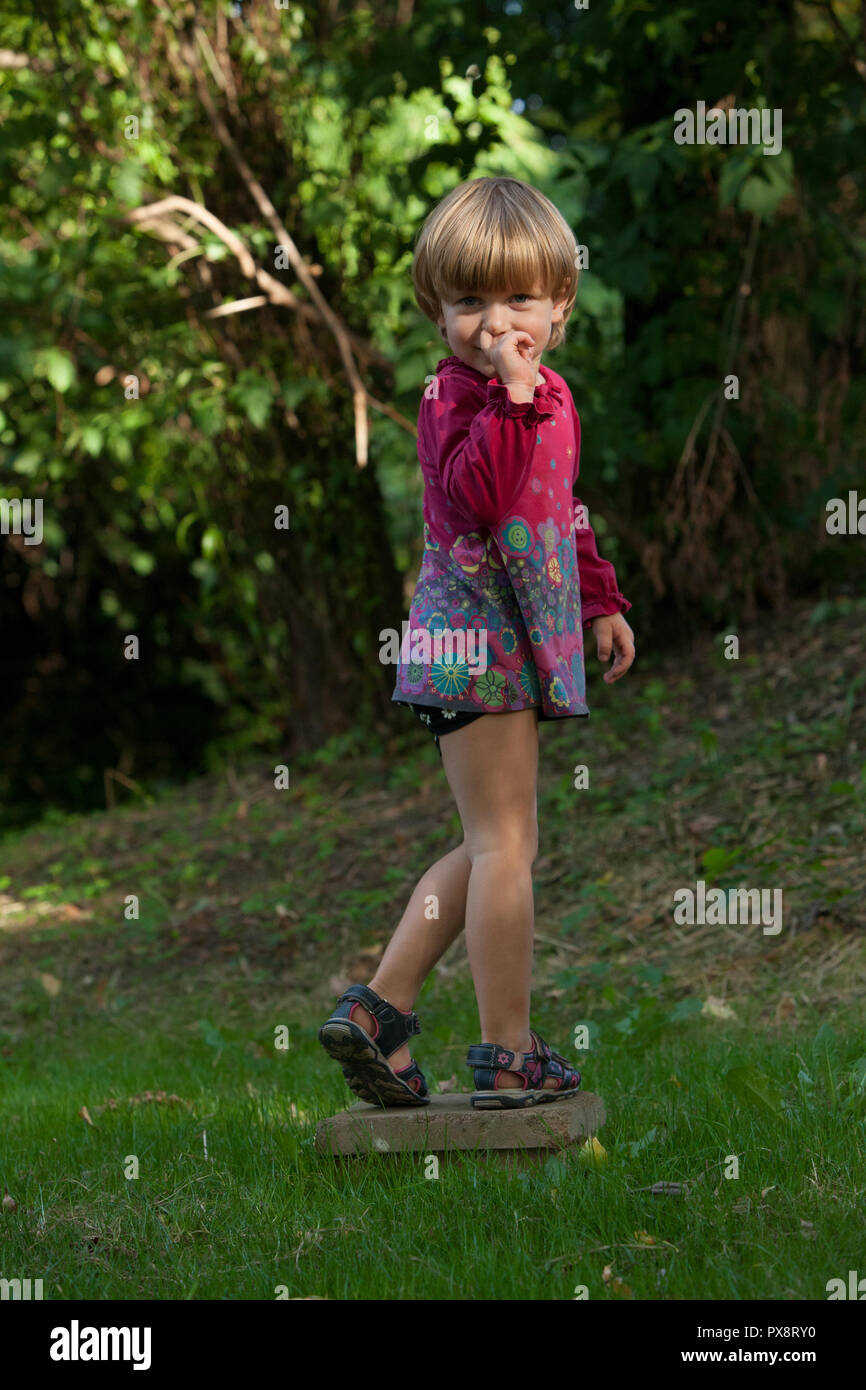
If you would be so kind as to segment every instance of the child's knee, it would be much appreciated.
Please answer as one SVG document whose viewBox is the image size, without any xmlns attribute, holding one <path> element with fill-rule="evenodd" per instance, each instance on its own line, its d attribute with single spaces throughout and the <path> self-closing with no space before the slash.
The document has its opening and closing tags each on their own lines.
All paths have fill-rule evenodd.
<svg viewBox="0 0 866 1390">
<path fill-rule="evenodd" d="M 467 834 L 465 841 L 466 851 L 472 863 L 482 855 L 498 854 L 533 864 L 537 858 L 539 845 L 537 820 L 527 823 L 511 822 L 489 826 L 471 835 Z"/>
</svg>

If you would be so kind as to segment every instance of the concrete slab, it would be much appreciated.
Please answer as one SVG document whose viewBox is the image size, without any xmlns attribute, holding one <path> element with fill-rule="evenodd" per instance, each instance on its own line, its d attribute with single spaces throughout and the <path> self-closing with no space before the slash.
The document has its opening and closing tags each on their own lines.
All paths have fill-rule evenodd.
<svg viewBox="0 0 866 1390">
<path fill-rule="evenodd" d="M 586 1091 L 566 1099 L 521 1110 L 490 1111 L 471 1108 L 471 1093 L 449 1093 L 433 1095 L 429 1107 L 378 1107 L 359 1101 L 344 1112 L 317 1124 L 315 1146 L 322 1155 L 360 1155 L 402 1153 L 438 1154 L 481 1151 L 496 1153 L 504 1159 L 538 1156 L 544 1158 L 582 1144 L 588 1136 L 596 1134 L 606 1120 L 602 1098 Z"/>
</svg>

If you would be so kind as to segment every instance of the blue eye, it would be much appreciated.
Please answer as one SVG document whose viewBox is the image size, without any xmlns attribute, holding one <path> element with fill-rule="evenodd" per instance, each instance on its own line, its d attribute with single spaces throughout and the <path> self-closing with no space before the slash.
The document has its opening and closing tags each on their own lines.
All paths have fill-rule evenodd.
<svg viewBox="0 0 866 1390">
<path fill-rule="evenodd" d="M 514 299 L 521 298 L 526 299 L 530 299 L 532 296 L 527 293 L 522 292 L 510 297 Z M 456 302 L 460 305 L 464 304 L 469 300 L 476 298 L 475 296 L 465 296 Z"/>
</svg>

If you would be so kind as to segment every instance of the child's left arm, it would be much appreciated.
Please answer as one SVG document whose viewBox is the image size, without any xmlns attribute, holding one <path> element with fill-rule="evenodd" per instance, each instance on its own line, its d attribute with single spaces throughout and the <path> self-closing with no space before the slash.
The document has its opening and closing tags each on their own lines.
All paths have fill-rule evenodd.
<svg viewBox="0 0 866 1390">
<path fill-rule="evenodd" d="M 615 649 L 616 659 L 613 667 L 604 674 L 605 683 L 611 684 L 621 678 L 631 666 L 635 657 L 634 634 L 623 614 L 633 606 L 618 590 L 614 566 L 598 555 L 596 539 L 588 520 L 582 528 L 578 523 L 585 515 L 583 504 L 575 497 L 576 545 L 578 556 L 578 573 L 584 629 L 591 627 L 596 638 L 598 659 L 605 665 L 610 659 L 611 651 Z"/>
<path fill-rule="evenodd" d="M 623 616 L 633 605 L 619 590 L 614 566 L 599 555 L 595 533 L 589 523 L 586 509 L 576 494 L 573 498 L 575 526 L 575 535 L 583 627 L 591 627 L 596 637 L 598 659 L 604 663 L 609 661 L 612 649 L 617 654 L 614 666 L 604 674 L 605 683 L 613 683 L 627 672 L 634 660 L 635 652 L 632 630 Z M 576 440 L 574 479 L 578 478 L 581 432 L 579 416 L 569 391 Z"/>
<path fill-rule="evenodd" d="M 617 655 L 614 664 L 603 676 L 604 682 L 610 684 L 621 678 L 631 666 L 635 657 L 634 634 L 621 612 L 610 616 L 603 615 L 591 620 L 592 629 L 596 637 L 598 658 L 603 664 L 609 661 L 612 648 Z"/>
</svg>

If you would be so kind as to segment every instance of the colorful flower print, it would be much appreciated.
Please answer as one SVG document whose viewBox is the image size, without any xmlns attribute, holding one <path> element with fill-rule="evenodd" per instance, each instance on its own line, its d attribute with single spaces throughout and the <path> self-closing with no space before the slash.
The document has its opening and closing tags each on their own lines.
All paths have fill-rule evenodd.
<svg viewBox="0 0 866 1390">
<path fill-rule="evenodd" d="M 543 568 L 545 561 L 545 552 L 543 542 L 540 540 L 536 541 L 529 555 L 529 559 L 534 568 L 539 571 Z"/>
<path fill-rule="evenodd" d="M 519 517 L 514 517 L 504 524 L 501 530 L 501 548 L 511 555 L 520 556 L 527 554 L 532 546 L 532 540 L 531 529 L 526 521 Z"/>
<path fill-rule="evenodd" d="M 473 532 L 458 538 L 451 549 L 451 554 L 465 574 L 475 575 L 486 560 L 486 546 L 479 533 Z"/>
<path fill-rule="evenodd" d="M 505 693 L 508 683 L 505 675 L 494 667 L 489 667 L 485 673 L 477 677 L 475 684 L 475 696 L 492 710 L 502 708 L 506 702 Z"/>
<path fill-rule="evenodd" d="M 556 709 L 568 710 L 570 703 L 568 691 L 559 676 L 555 675 L 549 679 L 546 688 L 549 699 Z"/>
<path fill-rule="evenodd" d="M 467 662 L 456 658 L 450 661 L 446 658 L 441 661 L 433 662 L 431 668 L 431 680 L 434 690 L 440 695 L 446 698 L 462 697 L 469 687 L 471 674 Z"/>
<path fill-rule="evenodd" d="M 406 693 L 413 694 L 421 693 L 426 688 L 428 679 L 428 671 L 426 666 L 417 662 L 410 662 L 404 667 L 405 675 L 405 687 Z"/>
<path fill-rule="evenodd" d="M 487 629 L 489 633 L 498 633 L 503 621 L 502 616 L 495 606 L 496 600 L 491 591 L 486 591 L 485 596 L 491 606 L 488 608 L 484 617 L 484 625 Z"/>
<path fill-rule="evenodd" d="M 563 578 L 558 559 L 556 554 L 550 556 L 547 565 L 547 574 L 550 581 L 557 588 L 562 585 Z"/>
<path fill-rule="evenodd" d="M 491 569 L 505 572 L 502 559 L 492 533 L 488 531 L 486 539 L 486 554 L 487 562 Z"/>
<path fill-rule="evenodd" d="M 576 562 L 574 545 L 571 542 L 570 536 L 566 535 L 565 539 L 561 542 L 557 550 L 557 554 L 560 572 L 566 580 L 571 574 L 575 566 Z"/>
<path fill-rule="evenodd" d="M 558 537 L 558 529 L 552 517 L 548 517 L 544 522 L 538 525 L 537 529 L 537 533 L 541 538 L 543 542 L 546 556 L 552 554 L 556 548 Z"/>
<path fill-rule="evenodd" d="M 528 700 L 539 701 L 541 696 L 540 685 L 536 669 L 530 662 L 524 662 L 519 675 L 519 686 Z"/>
</svg>

